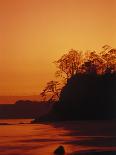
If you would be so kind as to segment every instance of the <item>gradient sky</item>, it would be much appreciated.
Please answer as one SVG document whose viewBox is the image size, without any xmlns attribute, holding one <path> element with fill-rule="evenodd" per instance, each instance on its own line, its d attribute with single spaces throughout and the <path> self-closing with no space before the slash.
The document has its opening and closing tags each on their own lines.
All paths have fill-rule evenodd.
<svg viewBox="0 0 116 155">
<path fill-rule="evenodd" d="M 44 87 L 47 81 L 54 79 L 54 73 L 56 69 L 52 62 L 60 57 L 64 53 L 68 50 L 72 48 L 81 50 L 96 49 L 94 50 L 100 49 L 103 45 L 107 44 L 113 47 L 116 47 L 116 0 L 0 0 L 0 96 L 9 95 L 34 95 L 39 94 L 40 90 Z"/>
</svg>

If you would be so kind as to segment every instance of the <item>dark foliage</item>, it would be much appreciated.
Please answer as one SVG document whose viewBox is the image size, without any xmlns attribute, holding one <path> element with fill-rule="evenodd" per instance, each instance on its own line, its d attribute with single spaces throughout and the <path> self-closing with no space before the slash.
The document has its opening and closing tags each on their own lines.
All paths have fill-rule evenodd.
<svg viewBox="0 0 116 155">
<path fill-rule="evenodd" d="M 62 116 L 64 118 L 69 120 L 80 119 L 90 119 L 88 120 L 95 119 L 112 119 L 116 118 L 116 74 L 106 74 L 102 75 L 92 74 L 79 74 L 81 75 L 76 75 L 71 78 L 63 89 L 62 89 L 60 97 L 60 101 L 56 108 Z"/>
<path fill-rule="evenodd" d="M 60 96 L 59 102 L 54 104 L 53 108 L 49 114 L 37 120 L 44 121 L 50 121 L 69 120 L 94 120 L 111 119 L 115 119 L 116 117 L 116 74 L 110 74 L 112 73 L 108 74 L 99 75 L 95 74 L 79 74 L 74 76 L 70 79 L 69 79 L 67 83 L 62 90 Z"/>
<path fill-rule="evenodd" d="M 94 120 L 111 119 L 115 119 L 116 117 L 116 49 L 110 48 L 108 47 L 110 46 L 103 46 L 104 50 L 102 52 L 98 53 L 94 51 L 87 54 L 85 52 L 84 57 L 81 52 L 73 50 L 69 51 L 69 53 L 62 56 L 59 60 L 54 63 L 56 63 L 58 68 L 59 68 L 59 75 L 65 74 L 66 78 L 66 82 L 65 86 L 61 89 L 61 92 L 59 96 L 59 101 L 55 104 L 54 105 L 50 113 L 43 117 L 37 119 L 34 121 L 43 121 L 76 120 Z"/>
</svg>

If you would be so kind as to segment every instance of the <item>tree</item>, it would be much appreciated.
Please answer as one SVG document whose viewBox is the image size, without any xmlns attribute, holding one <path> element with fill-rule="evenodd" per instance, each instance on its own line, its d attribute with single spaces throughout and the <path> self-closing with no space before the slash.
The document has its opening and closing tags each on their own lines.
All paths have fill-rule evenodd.
<svg viewBox="0 0 116 155">
<path fill-rule="evenodd" d="M 51 100 L 57 100 L 59 97 L 60 92 L 62 88 L 67 82 L 69 79 L 75 75 L 80 74 L 100 74 L 102 75 L 108 73 L 116 73 L 116 49 L 109 47 L 111 46 L 106 45 L 102 47 L 104 49 L 100 52 L 93 51 L 89 52 L 85 52 L 83 55 L 83 52 L 78 51 L 71 49 L 68 53 L 63 55 L 61 58 L 54 62 L 58 69 L 56 72 L 56 76 L 58 77 L 62 77 L 65 81 L 64 84 L 61 84 L 57 81 L 51 81 L 47 83 L 47 85 L 41 94 L 45 101 L 48 95 L 50 101 Z"/>
<path fill-rule="evenodd" d="M 116 49 L 112 48 L 110 48 L 110 49 L 101 53 L 101 55 L 105 62 L 105 72 L 113 73 L 116 72 Z"/>
<path fill-rule="evenodd" d="M 45 99 L 43 100 L 49 99 L 47 100 L 51 101 L 59 99 L 59 95 L 60 91 L 61 90 L 59 86 L 60 86 L 60 83 L 57 81 L 51 81 L 49 82 L 48 82 L 45 88 L 40 95 Z"/>
<path fill-rule="evenodd" d="M 60 59 L 54 62 L 56 65 L 58 69 L 58 70 L 56 73 L 57 78 L 59 76 L 65 78 L 67 80 L 77 73 L 79 72 L 79 68 L 81 63 L 82 56 L 82 52 L 80 52 L 72 49 L 67 53 L 69 54 L 64 54 Z"/>
<path fill-rule="evenodd" d="M 82 72 L 86 73 L 90 73 L 103 74 L 104 71 L 104 67 L 105 61 L 101 56 L 100 54 L 94 51 L 91 52 L 90 51 L 87 55 L 85 52 L 85 56 L 86 55 L 83 63 L 81 67 L 81 72 L 84 73 Z"/>
<path fill-rule="evenodd" d="M 97 68 L 96 64 L 93 63 L 93 61 L 89 60 L 85 62 L 84 62 L 82 66 L 82 68 L 84 72 L 84 73 L 91 74 L 96 74 L 97 70 Z"/>
</svg>

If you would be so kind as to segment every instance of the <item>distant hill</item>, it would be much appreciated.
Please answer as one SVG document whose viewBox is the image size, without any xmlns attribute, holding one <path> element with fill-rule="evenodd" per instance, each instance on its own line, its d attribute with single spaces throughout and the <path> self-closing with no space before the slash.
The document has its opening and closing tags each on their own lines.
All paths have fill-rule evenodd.
<svg viewBox="0 0 116 155">
<path fill-rule="evenodd" d="M 0 104 L 13 104 L 18 100 L 26 100 L 39 101 L 41 99 L 39 95 L 31 95 L 29 96 L 0 96 Z"/>
<path fill-rule="evenodd" d="M 50 103 L 44 102 L 40 102 L 27 100 L 23 101 L 25 100 L 20 100 L 18 101 L 14 104 L 0 104 L 0 118 L 11 118 L 9 119 L 18 118 L 36 118 L 34 117 L 45 115 L 51 108 L 52 104 Z"/>
</svg>

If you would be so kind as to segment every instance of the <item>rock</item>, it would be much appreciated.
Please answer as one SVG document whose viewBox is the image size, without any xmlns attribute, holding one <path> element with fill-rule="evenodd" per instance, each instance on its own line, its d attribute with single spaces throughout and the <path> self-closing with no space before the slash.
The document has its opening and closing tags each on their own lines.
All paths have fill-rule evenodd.
<svg viewBox="0 0 116 155">
<path fill-rule="evenodd" d="M 64 155 L 65 154 L 65 150 L 63 146 L 59 146 L 54 152 L 55 155 Z"/>
</svg>

